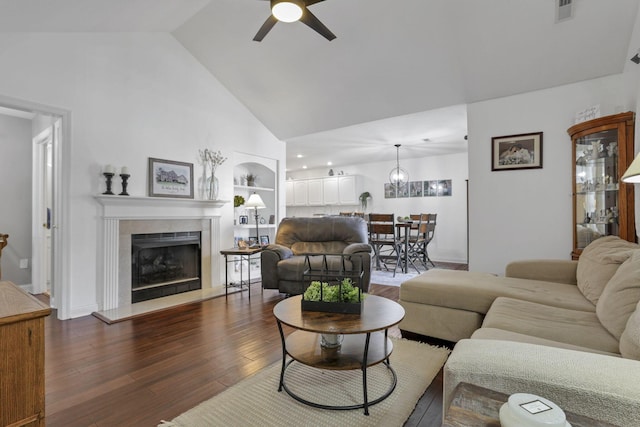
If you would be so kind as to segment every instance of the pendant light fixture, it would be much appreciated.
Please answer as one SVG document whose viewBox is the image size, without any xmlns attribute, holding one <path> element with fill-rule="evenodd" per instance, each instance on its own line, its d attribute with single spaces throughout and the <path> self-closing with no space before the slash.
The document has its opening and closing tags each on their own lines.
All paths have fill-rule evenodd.
<svg viewBox="0 0 640 427">
<path fill-rule="evenodd" d="M 272 15 L 281 22 L 285 22 L 289 23 L 297 21 L 302 17 L 303 11 L 305 6 L 303 1 L 299 0 L 271 0 L 271 5 Z"/>
<path fill-rule="evenodd" d="M 401 144 L 395 144 L 397 151 L 397 160 L 396 167 L 392 169 L 389 175 L 389 179 L 390 183 L 396 186 L 396 188 L 402 188 L 408 183 L 409 179 L 409 174 L 405 170 L 400 167 L 399 158 L 399 149 L 401 146 Z"/>
</svg>

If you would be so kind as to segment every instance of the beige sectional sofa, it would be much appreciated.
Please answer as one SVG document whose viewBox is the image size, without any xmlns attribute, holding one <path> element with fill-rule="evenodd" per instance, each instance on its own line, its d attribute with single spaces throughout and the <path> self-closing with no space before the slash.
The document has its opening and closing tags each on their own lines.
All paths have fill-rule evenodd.
<svg viewBox="0 0 640 427">
<path fill-rule="evenodd" d="M 407 313 L 400 326 L 401 330 L 457 342 L 445 367 L 444 402 L 445 413 L 455 388 L 460 382 L 467 382 L 509 394 L 520 392 L 532 393 L 548 398 L 567 410 L 621 426 L 640 426 L 640 246 L 609 235 L 598 239 L 585 249 L 579 261 L 541 260 L 513 262 L 507 266 L 504 277 L 483 273 L 433 269 L 401 284 L 400 301 Z"/>
</svg>

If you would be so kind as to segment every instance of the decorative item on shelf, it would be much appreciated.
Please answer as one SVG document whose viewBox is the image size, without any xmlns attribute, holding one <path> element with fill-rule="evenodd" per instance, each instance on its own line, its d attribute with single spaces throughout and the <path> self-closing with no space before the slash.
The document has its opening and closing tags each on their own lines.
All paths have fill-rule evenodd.
<svg viewBox="0 0 640 427">
<path fill-rule="evenodd" d="M 246 185 L 250 187 L 252 187 L 256 186 L 256 181 L 258 177 L 257 175 L 250 173 L 249 173 L 244 176 L 244 177 L 246 180 Z"/>
<path fill-rule="evenodd" d="M 235 195 L 234 198 L 234 208 L 242 205 L 245 203 L 245 199 L 243 196 L 239 195 Z"/>
<path fill-rule="evenodd" d="M 246 215 L 240 215 L 239 218 L 239 223 L 242 225 L 244 225 L 248 224 L 248 216 Z"/>
<path fill-rule="evenodd" d="M 215 174 L 217 167 L 224 163 L 228 159 L 222 155 L 220 150 L 216 151 L 205 149 L 199 151 L 200 158 L 204 168 L 205 176 L 207 167 L 209 167 L 211 171 L 211 176 L 208 177 L 205 182 L 207 187 L 207 196 L 209 200 L 217 200 L 219 192 L 219 182 Z"/>
<path fill-rule="evenodd" d="M 122 181 L 122 192 L 118 195 L 126 196 L 130 196 L 127 192 L 128 178 L 129 180 L 130 175 L 128 169 L 128 167 L 124 166 L 121 170 L 120 176 Z"/>
<path fill-rule="evenodd" d="M 321 347 L 330 349 L 342 347 L 341 346 L 344 336 L 341 334 L 330 334 L 324 333 L 326 334 L 321 334 Z"/>
<path fill-rule="evenodd" d="M 371 192 L 365 191 L 360 194 L 359 199 L 361 206 L 363 212 L 365 212 L 367 207 L 368 201 L 368 199 L 371 199 L 372 197 L 370 193 Z"/>
<path fill-rule="evenodd" d="M 399 149 L 401 146 L 401 144 L 395 144 L 397 152 L 397 158 L 396 167 L 392 169 L 389 175 L 389 179 L 391 184 L 397 189 L 402 188 L 408 184 L 409 178 L 409 174 L 405 170 L 400 167 L 399 158 Z"/>
<path fill-rule="evenodd" d="M 366 296 L 359 287 L 355 286 L 351 278 L 345 278 L 336 285 L 331 285 L 327 282 L 313 281 L 303 294 L 301 310 L 306 311 L 314 311 L 353 314 L 360 314 L 361 310 L 362 302 Z"/>
<path fill-rule="evenodd" d="M 111 165 L 106 165 L 103 170 L 103 174 L 106 180 L 106 191 L 101 194 L 106 195 L 114 195 L 114 194 L 111 189 L 112 185 L 112 179 L 115 174 L 115 170 L 113 166 Z"/>
<path fill-rule="evenodd" d="M 254 192 L 245 203 L 245 207 L 250 208 L 254 208 L 255 214 L 254 213 L 255 218 L 256 230 L 256 245 L 259 234 L 259 220 L 258 209 L 262 209 L 266 208 L 266 206 L 260 196 L 260 195 Z"/>
<path fill-rule="evenodd" d="M 334 176 L 334 172 L 333 169 L 330 169 L 328 173 L 329 176 Z"/>
</svg>

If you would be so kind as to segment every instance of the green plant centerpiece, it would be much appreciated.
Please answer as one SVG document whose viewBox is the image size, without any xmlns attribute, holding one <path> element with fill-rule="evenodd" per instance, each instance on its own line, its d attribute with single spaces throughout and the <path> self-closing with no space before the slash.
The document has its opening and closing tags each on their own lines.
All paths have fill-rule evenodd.
<svg viewBox="0 0 640 427">
<path fill-rule="evenodd" d="M 244 204 L 245 203 L 245 199 L 243 196 L 239 195 L 235 195 L 234 198 L 234 207 L 238 207 Z"/>
<path fill-rule="evenodd" d="M 344 278 L 339 284 L 332 285 L 326 282 L 312 281 L 303 295 L 302 302 L 302 310 L 340 313 L 351 314 L 357 314 L 361 313 L 361 304 L 366 296 L 359 287 L 355 286 L 352 279 L 348 278 Z"/>
</svg>

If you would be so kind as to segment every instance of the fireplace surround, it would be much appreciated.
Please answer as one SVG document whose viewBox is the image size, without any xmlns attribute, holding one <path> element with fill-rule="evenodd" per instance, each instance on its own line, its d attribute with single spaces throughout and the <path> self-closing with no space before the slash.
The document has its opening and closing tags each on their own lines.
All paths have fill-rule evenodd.
<svg viewBox="0 0 640 427">
<path fill-rule="evenodd" d="M 200 274 L 202 290 L 210 288 L 220 281 L 221 262 L 219 257 L 220 245 L 220 209 L 228 201 L 216 201 L 164 198 L 109 196 L 94 196 L 102 206 L 101 237 L 100 251 L 98 261 L 99 273 L 102 279 L 99 303 L 101 310 L 109 310 L 132 304 L 132 234 L 199 232 L 201 236 L 200 258 L 201 268 Z"/>
</svg>

